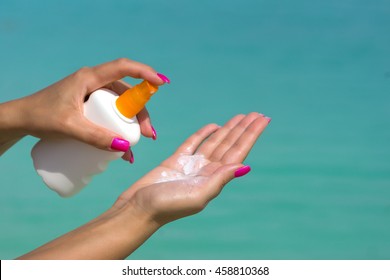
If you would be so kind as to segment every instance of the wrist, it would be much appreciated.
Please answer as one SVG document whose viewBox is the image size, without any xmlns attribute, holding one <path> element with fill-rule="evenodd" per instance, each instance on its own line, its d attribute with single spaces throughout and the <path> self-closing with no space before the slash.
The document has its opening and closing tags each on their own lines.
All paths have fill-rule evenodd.
<svg viewBox="0 0 390 280">
<path fill-rule="evenodd" d="M 136 250 L 140 246 L 154 233 L 160 228 L 160 225 L 154 221 L 152 216 L 148 212 L 141 208 L 132 200 L 130 200 L 120 206 L 116 204 L 97 219 L 104 223 L 115 236 L 116 246 L 113 244 L 116 248 L 117 256 L 108 258 L 120 259 L 124 259 Z"/>
<path fill-rule="evenodd" d="M 115 218 L 128 221 L 136 221 L 136 223 L 139 228 L 143 228 L 147 232 L 154 232 L 158 230 L 161 226 L 154 218 L 154 216 L 148 211 L 138 205 L 134 199 L 130 199 L 130 200 L 120 206 L 115 205 L 107 212 L 108 214 L 111 210 L 114 214 L 112 218 L 116 217 Z M 127 230 L 131 230 L 129 223 L 127 223 L 129 227 Z"/>
<path fill-rule="evenodd" d="M 121 207 L 114 206 L 98 217 L 86 224 L 52 241 L 19 258 L 22 259 L 98 259 L 102 260 L 115 259 L 125 259 L 149 238 L 159 227 L 151 220 L 149 215 L 136 207 L 130 203 L 121 204 Z"/>
<path fill-rule="evenodd" d="M 6 142 L 7 140 L 11 140 L 22 137 L 26 135 L 25 129 L 23 125 L 22 117 L 25 112 L 23 102 L 20 98 L 16 100 L 10 101 L 0 104 L 0 124 L 1 138 L 2 142 Z"/>
<path fill-rule="evenodd" d="M 23 114 L 24 114 L 24 110 L 20 100 L 11 101 L 4 103 L 0 104 L 0 156 L 13 145 L 26 135 L 25 131 L 23 128 L 21 119 Z"/>
</svg>

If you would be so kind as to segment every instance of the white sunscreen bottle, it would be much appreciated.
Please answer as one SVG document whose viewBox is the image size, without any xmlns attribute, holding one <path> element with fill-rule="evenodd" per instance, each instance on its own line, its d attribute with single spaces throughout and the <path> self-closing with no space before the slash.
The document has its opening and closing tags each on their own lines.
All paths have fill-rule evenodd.
<svg viewBox="0 0 390 280">
<path fill-rule="evenodd" d="M 110 161 L 120 158 L 125 152 L 115 152 L 105 151 L 73 139 L 48 139 L 40 140 L 33 148 L 31 153 L 36 171 L 40 175 L 47 186 L 58 193 L 61 197 L 68 197 L 77 193 L 91 181 L 93 175 L 104 171 Z M 136 115 L 145 105 L 153 94 L 158 90 L 157 86 L 153 85 L 146 81 L 144 81 L 119 96 L 115 93 L 106 89 L 100 89 L 92 93 L 84 104 L 84 114 L 87 119 L 94 123 L 111 130 L 119 134 L 133 146 L 139 141 L 140 135 L 140 127 L 137 120 Z"/>
</svg>

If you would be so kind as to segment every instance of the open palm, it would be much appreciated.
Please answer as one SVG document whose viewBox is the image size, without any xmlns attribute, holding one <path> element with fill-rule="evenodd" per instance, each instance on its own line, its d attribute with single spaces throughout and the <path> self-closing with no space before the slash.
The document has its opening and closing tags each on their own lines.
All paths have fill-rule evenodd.
<svg viewBox="0 0 390 280">
<path fill-rule="evenodd" d="M 137 206 L 150 213 L 158 223 L 164 224 L 182 217 L 194 214 L 204 209 L 208 202 L 217 196 L 228 182 L 234 178 L 246 174 L 250 170 L 249 166 L 244 166 L 242 163 L 258 138 L 271 119 L 257 113 L 252 113 L 247 115 L 238 115 L 231 119 L 222 127 L 212 124 L 207 125 L 191 136 L 179 147 L 173 155 L 164 161 L 157 167 L 148 173 L 122 194 L 116 203 L 121 204 L 130 201 L 134 202 Z"/>
</svg>

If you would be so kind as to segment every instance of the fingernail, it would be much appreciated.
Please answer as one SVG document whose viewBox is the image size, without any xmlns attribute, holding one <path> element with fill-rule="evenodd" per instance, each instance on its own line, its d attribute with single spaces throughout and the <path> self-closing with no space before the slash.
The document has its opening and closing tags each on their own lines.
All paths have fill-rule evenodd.
<svg viewBox="0 0 390 280">
<path fill-rule="evenodd" d="M 234 176 L 235 178 L 243 176 L 250 172 L 251 170 L 250 166 L 244 166 L 240 168 L 235 171 Z"/>
<path fill-rule="evenodd" d="M 170 79 L 164 75 L 160 73 L 157 73 L 157 75 L 164 83 L 168 83 L 169 84 L 170 83 Z"/>
<path fill-rule="evenodd" d="M 261 113 L 259 113 L 259 116 L 264 117 L 265 115 Z"/>
<path fill-rule="evenodd" d="M 272 119 L 273 118 L 267 117 L 264 118 L 267 119 L 268 123 L 270 123 Z"/>
<path fill-rule="evenodd" d="M 111 149 L 119 151 L 125 152 L 129 149 L 130 145 L 130 143 L 126 140 L 119 138 L 114 138 L 111 144 Z"/>
<path fill-rule="evenodd" d="M 157 139 L 157 135 L 156 131 L 152 125 L 152 139 L 155 140 Z"/>
<path fill-rule="evenodd" d="M 129 149 L 130 155 L 129 161 L 131 165 L 132 164 L 134 163 L 134 155 L 131 149 Z"/>
</svg>

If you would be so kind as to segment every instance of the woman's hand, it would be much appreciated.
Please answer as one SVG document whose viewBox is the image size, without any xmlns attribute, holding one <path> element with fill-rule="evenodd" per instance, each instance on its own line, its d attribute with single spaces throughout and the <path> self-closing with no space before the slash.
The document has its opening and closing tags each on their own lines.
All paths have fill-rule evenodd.
<svg viewBox="0 0 390 280">
<path fill-rule="evenodd" d="M 172 221 L 201 211 L 207 204 L 211 200 L 219 194 L 224 186 L 235 177 L 243 176 L 250 171 L 249 167 L 242 164 L 257 139 L 271 119 L 257 113 L 252 113 L 246 116 L 240 115 L 233 118 L 222 127 L 212 124 L 204 127 L 187 139 L 174 154 L 138 181 L 120 196 L 113 207 L 92 221 L 46 244 L 27 254 L 20 257 L 20 259 L 124 259 L 133 252 L 156 231 L 165 224 Z"/>
<path fill-rule="evenodd" d="M 0 141 L 0 146 L 6 146 L 25 135 L 32 135 L 39 138 L 64 137 L 70 137 L 89 144 L 101 149 L 127 151 L 129 147 L 129 143 L 116 133 L 94 124 L 86 119 L 83 114 L 83 104 L 86 97 L 95 90 L 105 87 L 121 94 L 131 86 L 120 80 L 127 76 L 144 79 L 156 85 L 160 85 L 170 81 L 163 75 L 158 73 L 149 66 L 127 59 L 119 59 L 93 67 L 85 67 L 56 83 L 32 95 L 16 100 L 1 104 L 0 115 L 7 118 L 0 123 L 2 134 Z M 156 138 L 156 133 L 150 122 L 149 114 L 145 108 L 137 115 L 141 128 L 141 133 L 147 137 Z"/>
<path fill-rule="evenodd" d="M 129 202 L 148 214 L 159 226 L 177 219 L 194 214 L 204 209 L 208 202 L 217 196 L 228 182 L 234 178 L 244 175 L 250 171 L 250 167 L 242 164 L 257 139 L 271 120 L 259 113 L 252 113 L 248 115 L 237 115 L 229 121 L 222 127 L 212 124 L 205 126 L 186 140 L 173 155 L 163 162 L 156 168 L 147 174 L 121 195 L 113 207 L 121 207 Z"/>
</svg>

